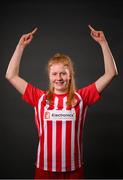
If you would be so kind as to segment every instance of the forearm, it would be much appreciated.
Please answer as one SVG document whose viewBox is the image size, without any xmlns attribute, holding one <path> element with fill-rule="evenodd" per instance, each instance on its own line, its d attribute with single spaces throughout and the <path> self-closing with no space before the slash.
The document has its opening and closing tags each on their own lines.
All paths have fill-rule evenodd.
<svg viewBox="0 0 123 180">
<path fill-rule="evenodd" d="M 102 50 L 104 59 L 104 71 L 105 71 L 103 75 L 96 81 L 96 85 L 97 89 L 100 93 L 107 87 L 115 76 L 118 75 L 117 67 L 116 66 L 115 61 L 109 47 L 107 42 L 103 42 L 101 45 Z"/>
<path fill-rule="evenodd" d="M 112 78 L 118 74 L 117 68 L 115 62 L 115 61 L 112 54 L 107 42 L 108 41 L 106 41 L 102 43 L 101 46 L 103 54 L 104 60 L 104 65 L 105 75 L 106 75 L 110 78 Z"/>
<path fill-rule="evenodd" d="M 23 52 L 25 48 L 32 40 L 33 36 L 37 30 L 37 28 L 35 28 L 32 32 L 22 35 L 17 46 L 16 47 L 16 48 L 11 59 L 6 72 L 6 77 L 13 86 L 22 94 L 25 92 L 26 87 L 28 83 L 23 78 L 19 77 L 19 73 L 20 63 L 22 58 Z"/>
<path fill-rule="evenodd" d="M 11 59 L 7 69 L 6 76 L 7 79 L 10 80 L 16 76 L 19 76 L 19 70 L 21 58 L 24 50 L 24 47 L 19 44 L 18 44 Z"/>
<path fill-rule="evenodd" d="M 103 32 L 104 31 L 97 31 L 94 29 L 89 25 L 89 27 L 91 31 L 91 35 L 94 40 L 99 44 L 100 44 L 102 50 L 104 62 L 104 73 L 101 77 L 96 80 L 96 84 L 97 90 L 101 93 L 105 87 L 106 88 L 109 85 L 112 80 L 118 73 L 114 58 L 113 57 L 113 56 L 109 47 L 107 41 Z"/>
</svg>

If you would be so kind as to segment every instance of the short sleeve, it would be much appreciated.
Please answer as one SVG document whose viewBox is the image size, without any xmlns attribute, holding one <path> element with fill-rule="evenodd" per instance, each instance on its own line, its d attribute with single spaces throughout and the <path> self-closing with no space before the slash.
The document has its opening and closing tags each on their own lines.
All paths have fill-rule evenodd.
<svg viewBox="0 0 123 180">
<path fill-rule="evenodd" d="M 101 96 L 96 87 L 96 84 L 94 83 L 91 84 L 83 88 L 78 90 L 78 92 L 82 98 L 84 102 L 88 105 L 91 105 L 97 102 L 101 97 Z"/>
<path fill-rule="evenodd" d="M 35 87 L 29 83 L 28 83 L 25 91 L 23 95 L 22 96 L 22 100 L 26 101 L 27 103 L 33 106 L 37 106 L 36 105 L 41 95 L 45 93 L 45 91 L 43 91 Z"/>
</svg>

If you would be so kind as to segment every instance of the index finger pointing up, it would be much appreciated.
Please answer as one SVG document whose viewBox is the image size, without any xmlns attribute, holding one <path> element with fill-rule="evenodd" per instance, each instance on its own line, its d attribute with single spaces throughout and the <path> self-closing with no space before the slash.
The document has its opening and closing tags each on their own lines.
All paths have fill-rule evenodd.
<svg viewBox="0 0 123 180">
<path fill-rule="evenodd" d="M 31 33 L 33 36 L 35 34 L 38 28 L 36 27 Z"/>
<path fill-rule="evenodd" d="M 88 27 L 89 27 L 91 31 L 95 31 L 95 29 L 90 26 L 92 25 L 88 25 Z"/>
</svg>

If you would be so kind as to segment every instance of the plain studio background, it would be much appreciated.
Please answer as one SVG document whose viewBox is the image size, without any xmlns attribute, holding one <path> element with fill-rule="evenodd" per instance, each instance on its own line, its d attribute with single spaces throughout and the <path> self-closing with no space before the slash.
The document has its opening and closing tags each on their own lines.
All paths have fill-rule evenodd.
<svg viewBox="0 0 123 180">
<path fill-rule="evenodd" d="M 64 2 L 63 0 L 59 1 L 46 1 L 36 2 L 36 1 L 7 2 L 1 5 L 0 18 L 0 102 L 0 116 L 1 114 L 0 123 L 0 178 L 13 178 L 17 179 L 22 178 L 33 178 L 38 141 L 37 132 L 34 121 L 34 109 L 21 100 L 21 96 L 8 82 L 5 78 L 5 74 L 8 64 L 20 37 L 24 33 L 30 32 L 35 27 L 39 28 L 31 44 L 26 49 L 22 58 L 20 70 L 21 76 L 29 82 L 38 87 L 44 89 L 48 87 L 48 81 L 46 69 L 47 61 L 54 53 L 61 52 L 69 55 L 74 62 L 76 73 L 76 79 L 78 88 L 89 84 L 97 79 L 102 74 L 104 69 L 103 64 L 103 59 L 100 46 L 91 38 L 88 24 L 91 24 L 95 29 L 104 31 L 117 64 L 119 75 L 105 91 L 103 92 L 101 100 L 91 107 L 88 111 L 84 129 L 84 154 L 86 174 L 86 178 L 123 178 L 122 170 L 123 164 L 123 144 L 122 140 L 123 136 L 123 94 L 122 96 L 123 88 L 122 82 L 123 78 L 123 20 L 122 22 L 123 14 L 123 3 L 119 1 L 110 3 L 85 1 L 78 1 Z"/>
</svg>

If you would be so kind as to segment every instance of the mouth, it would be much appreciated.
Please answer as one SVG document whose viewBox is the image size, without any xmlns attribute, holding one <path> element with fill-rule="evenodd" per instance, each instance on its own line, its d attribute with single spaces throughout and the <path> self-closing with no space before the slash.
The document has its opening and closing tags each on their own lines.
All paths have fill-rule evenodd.
<svg viewBox="0 0 123 180">
<path fill-rule="evenodd" d="M 63 85 L 66 86 L 67 82 L 65 81 L 56 81 L 55 84 L 61 86 L 59 85 Z"/>
</svg>

